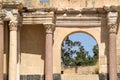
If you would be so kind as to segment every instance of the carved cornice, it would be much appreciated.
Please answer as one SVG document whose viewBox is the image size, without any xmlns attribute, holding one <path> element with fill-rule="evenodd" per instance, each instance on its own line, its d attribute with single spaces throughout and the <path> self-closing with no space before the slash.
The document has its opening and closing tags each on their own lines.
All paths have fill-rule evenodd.
<svg viewBox="0 0 120 80">
<path fill-rule="evenodd" d="M 12 9 L 16 9 L 20 10 L 23 9 L 23 4 L 20 2 L 3 2 L 2 4 L 4 9 L 7 8 Z"/>
<path fill-rule="evenodd" d="M 106 5 L 103 7 L 105 11 L 110 12 L 116 12 L 120 11 L 120 6 L 116 5 Z"/>
<path fill-rule="evenodd" d="M 47 33 L 53 33 L 55 29 L 55 27 L 53 23 L 46 23 L 42 24 L 44 25 L 46 32 Z"/>
<path fill-rule="evenodd" d="M 109 12 L 107 18 L 108 16 L 108 22 L 109 32 L 112 33 L 116 33 L 117 32 L 118 22 L 117 24 L 118 18 L 118 12 Z"/>
</svg>

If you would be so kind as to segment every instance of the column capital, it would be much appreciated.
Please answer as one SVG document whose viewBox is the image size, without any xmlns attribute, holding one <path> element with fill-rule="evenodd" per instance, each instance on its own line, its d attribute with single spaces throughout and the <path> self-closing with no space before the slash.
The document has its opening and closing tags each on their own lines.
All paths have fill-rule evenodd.
<svg viewBox="0 0 120 80">
<path fill-rule="evenodd" d="M 18 13 L 18 9 L 17 11 L 16 9 L 11 11 L 4 10 L 5 15 L 4 19 L 5 21 L 9 21 L 9 28 L 12 32 L 12 30 L 17 30 L 18 22 L 18 17 L 17 19 L 18 15 L 17 17 Z"/>
<path fill-rule="evenodd" d="M 112 33 L 116 33 L 117 32 L 117 28 L 118 24 L 117 25 L 118 17 L 118 12 L 109 12 L 107 16 L 108 20 L 108 25 L 110 34 L 112 31 Z"/>
<path fill-rule="evenodd" d="M 17 21 L 10 21 L 9 24 L 9 30 L 13 31 L 17 30 Z"/>
<path fill-rule="evenodd" d="M 53 33 L 55 29 L 55 27 L 53 23 L 46 23 L 42 24 L 44 25 L 46 32 L 47 33 Z"/>
</svg>

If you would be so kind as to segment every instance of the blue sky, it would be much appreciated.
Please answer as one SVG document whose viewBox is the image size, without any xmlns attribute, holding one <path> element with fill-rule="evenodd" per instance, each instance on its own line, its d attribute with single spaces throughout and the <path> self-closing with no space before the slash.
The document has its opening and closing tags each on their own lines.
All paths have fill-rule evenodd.
<svg viewBox="0 0 120 80">
<path fill-rule="evenodd" d="M 42 2 L 48 2 L 50 0 L 39 0 Z"/>
<path fill-rule="evenodd" d="M 92 50 L 93 46 L 97 44 L 94 38 L 87 34 L 83 33 L 75 33 L 73 34 L 72 34 L 69 36 L 70 40 L 75 41 L 80 41 L 82 46 L 84 46 L 85 50 L 88 51 L 89 51 L 89 53 L 92 57 L 93 55 L 93 51 Z"/>
</svg>

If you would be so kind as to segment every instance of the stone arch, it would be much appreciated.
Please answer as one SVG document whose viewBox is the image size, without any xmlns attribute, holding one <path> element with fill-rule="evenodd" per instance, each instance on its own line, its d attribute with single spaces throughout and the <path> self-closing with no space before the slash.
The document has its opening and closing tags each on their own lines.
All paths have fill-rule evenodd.
<svg viewBox="0 0 120 80">
<path fill-rule="evenodd" d="M 98 42 L 95 36 L 90 33 L 86 31 L 74 31 L 72 32 L 68 34 L 67 33 L 65 37 L 64 37 L 62 42 L 64 41 L 66 37 L 72 34 L 77 33 L 83 33 L 88 35 L 92 37 L 96 42 L 98 45 Z M 62 44 L 63 43 L 61 43 L 61 44 Z M 98 46 L 99 48 L 99 45 Z"/>
<path fill-rule="evenodd" d="M 98 38 L 97 38 L 89 32 L 85 31 L 74 31 L 72 32 L 68 33 L 70 34 L 66 34 L 61 43 L 61 46 L 66 37 L 72 34 L 77 33 L 82 33 L 86 34 L 90 36 L 95 40 L 98 45 L 98 48 L 100 47 L 99 44 L 100 45 L 98 41 Z M 100 53 L 100 50 L 99 51 Z"/>
<path fill-rule="evenodd" d="M 107 61 L 107 56 L 105 54 L 106 43 L 108 39 L 107 36 L 107 34 L 105 33 L 100 32 L 103 30 L 107 31 L 106 30 L 106 28 L 104 27 L 100 28 L 102 27 L 84 27 L 80 26 L 82 27 L 73 27 L 72 29 L 68 27 L 56 27 L 54 34 L 54 38 L 53 51 L 54 51 L 53 54 L 54 55 L 53 60 L 54 70 L 53 68 L 54 72 L 58 73 L 57 72 L 61 73 L 61 45 L 65 38 L 69 35 L 73 33 L 82 32 L 80 33 L 85 33 L 89 35 L 95 40 L 98 45 L 99 49 L 99 64 L 98 62 L 99 68 L 99 73 L 102 73 L 107 72 L 107 63 L 106 65 Z M 57 62 L 56 64 L 55 58 L 57 58 Z M 104 40 L 105 40 L 103 43 L 103 38 L 106 37 Z"/>
<path fill-rule="evenodd" d="M 63 42 L 66 39 L 66 37 L 76 33 L 82 33 L 91 37 L 96 43 L 98 45 L 98 63 L 97 63 L 97 66 L 96 65 L 90 66 L 89 67 L 83 67 L 83 69 L 85 69 L 85 71 L 83 71 L 84 74 L 86 72 L 86 68 L 88 70 L 89 68 L 92 68 L 93 70 L 91 70 L 92 73 L 94 72 L 93 70 L 97 70 L 97 73 L 99 73 L 99 68 L 100 66 L 99 66 L 99 46 L 97 40 L 94 35 L 92 35 L 92 34 L 86 31 L 74 31 L 69 33 L 70 33 L 65 35 L 65 37 L 63 39 L 61 44 L 61 47 L 62 47 L 62 44 Z M 66 74 L 66 70 L 68 70 L 69 71 L 70 70 L 70 72 L 74 72 L 74 71 L 71 71 L 71 70 L 74 70 L 75 69 L 75 72 L 78 72 L 78 74 L 81 74 L 81 73 L 79 73 L 81 70 L 82 69 L 82 66 L 80 70 L 80 66 L 73 67 L 73 66 L 64 66 L 64 67 L 62 67 L 62 72 L 61 73 L 63 74 L 64 73 L 64 69 L 67 69 L 65 70 L 65 74 Z M 91 73 L 88 73 L 88 74 L 91 74 Z M 83 45 L 84 46 L 84 45 Z M 93 72 L 92 71 L 93 71 Z M 96 73 L 96 72 L 95 73 Z"/>
</svg>

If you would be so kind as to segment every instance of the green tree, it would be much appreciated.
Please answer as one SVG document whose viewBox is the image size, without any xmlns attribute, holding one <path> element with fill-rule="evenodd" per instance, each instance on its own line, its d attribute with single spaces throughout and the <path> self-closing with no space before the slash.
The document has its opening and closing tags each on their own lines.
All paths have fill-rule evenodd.
<svg viewBox="0 0 120 80">
<path fill-rule="evenodd" d="M 98 62 L 99 53 L 98 49 L 98 45 L 94 45 L 93 50 L 94 55 L 93 56 L 94 62 L 96 65 L 96 62 Z"/>
<path fill-rule="evenodd" d="M 88 58 L 87 55 L 88 57 L 88 52 L 85 50 L 83 46 L 80 46 L 79 51 L 76 52 L 76 57 L 74 59 L 75 66 L 83 66 L 87 64 L 87 62 L 86 62 Z"/>
<path fill-rule="evenodd" d="M 63 41 L 62 45 L 61 52 L 62 65 L 69 66 L 86 66 L 95 65 L 98 61 L 98 45 L 93 46 L 93 51 L 94 55 L 92 56 L 91 56 L 87 53 L 90 53 L 83 48 L 85 47 L 80 44 L 82 43 L 78 41 L 74 41 L 74 42 L 69 39 L 69 37 L 68 37 Z M 76 47 L 79 49 L 77 50 L 73 49 Z"/>
<path fill-rule="evenodd" d="M 69 39 L 69 37 L 67 37 L 63 42 L 62 44 L 61 53 L 62 65 L 71 66 L 73 65 L 73 57 L 76 52 L 76 50 L 72 49 L 77 46 L 78 47 L 82 44 L 78 41 L 76 41 L 74 42 Z"/>
</svg>

